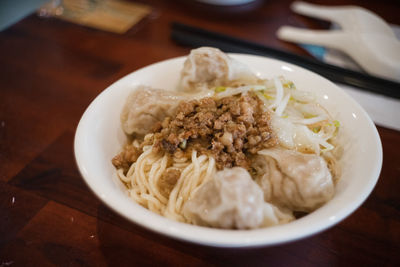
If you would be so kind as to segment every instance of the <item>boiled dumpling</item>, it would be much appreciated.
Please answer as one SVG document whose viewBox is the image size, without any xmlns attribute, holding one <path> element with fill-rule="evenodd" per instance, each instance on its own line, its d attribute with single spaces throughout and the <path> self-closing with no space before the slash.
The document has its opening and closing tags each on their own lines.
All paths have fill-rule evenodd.
<svg viewBox="0 0 400 267">
<path fill-rule="evenodd" d="M 123 130 L 126 134 L 130 134 L 134 133 L 143 135 L 148 133 L 154 125 L 156 123 L 162 121 L 165 117 L 174 115 L 179 102 L 186 97 L 181 93 L 151 88 L 147 86 L 138 86 L 128 97 L 121 114 L 121 121 Z"/>
<path fill-rule="evenodd" d="M 265 200 L 281 207 L 285 207 L 291 210 L 309 212 L 314 210 L 332 198 L 334 194 L 334 186 L 331 174 L 324 159 L 318 155 L 312 154 L 305 154 L 298 152 L 289 150 L 274 148 L 275 149 L 262 150 L 258 152 L 260 154 L 252 166 L 257 172 L 256 182 L 260 185 L 263 190 Z"/>
<path fill-rule="evenodd" d="M 254 84 L 258 79 L 247 66 L 231 58 L 220 50 L 215 48 L 207 47 L 202 47 L 200 48 L 191 50 L 190 54 L 184 63 L 184 66 L 181 73 L 181 90 L 188 92 L 209 89 L 216 86 L 227 86 L 232 84 L 237 81 L 244 83 Z"/>
<path fill-rule="evenodd" d="M 141 135 L 147 134 L 157 122 L 162 122 L 164 118 L 175 116 L 176 110 L 180 102 L 183 100 L 202 99 L 200 98 L 208 97 L 212 95 L 209 91 L 203 91 L 189 94 L 189 93 L 156 89 L 146 86 L 141 85 L 136 87 L 128 97 L 121 113 L 121 122 L 123 130 L 127 134 L 131 134 L 135 133 Z"/>
<path fill-rule="evenodd" d="M 206 183 L 198 189 L 193 198 L 186 203 L 183 211 L 186 218 L 193 223 L 199 225 L 233 229 L 248 229 L 269 226 L 287 222 L 294 219 L 291 213 L 282 211 L 273 205 L 265 202 L 261 188 L 253 181 L 250 175 L 244 168 L 235 167 L 217 172 L 214 178 Z"/>
</svg>

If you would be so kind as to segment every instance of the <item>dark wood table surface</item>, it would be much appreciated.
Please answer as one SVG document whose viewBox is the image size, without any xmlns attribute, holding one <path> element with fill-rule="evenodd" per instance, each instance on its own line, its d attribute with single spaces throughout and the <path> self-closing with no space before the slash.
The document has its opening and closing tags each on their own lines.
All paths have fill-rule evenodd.
<svg viewBox="0 0 400 267">
<path fill-rule="evenodd" d="M 286 24 L 320 29 L 328 27 L 329 23 L 296 15 L 289 10 L 290 1 L 269 0 L 256 2 L 256 9 L 246 8 L 211 9 L 201 5 L 190 5 L 184 1 L 144 1 L 153 7 L 152 14 L 123 35 L 100 31 L 55 19 L 42 19 L 33 14 L 0 33 L 0 266 L 81 266 L 176 265 L 192 266 L 207 265 L 273 266 L 346 265 L 356 266 L 375 265 L 400 265 L 400 132 L 377 126 L 383 145 L 383 168 L 375 189 L 363 205 L 349 217 L 334 227 L 310 238 L 274 247 L 235 249 L 212 248 L 181 242 L 148 231 L 122 218 L 99 201 L 86 186 L 76 167 L 73 151 L 74 133 L 79 120 L 85 109 L 98 94 L 112 83 L 129 73 L 154 62 L 187 54 L 191 48 L 179 46 L 170 39 L 170 22 L 178 21 L 246 39 L 277 48 L 307 55 L 305 51 L 295 45 L 277 40 L 275 33 L 279 26 Z M 390 1 L 314 1 L 327 4 L 357 4 L 374 11 L 391 23 L 400 24 L 400 5 Z"/>
</svg>

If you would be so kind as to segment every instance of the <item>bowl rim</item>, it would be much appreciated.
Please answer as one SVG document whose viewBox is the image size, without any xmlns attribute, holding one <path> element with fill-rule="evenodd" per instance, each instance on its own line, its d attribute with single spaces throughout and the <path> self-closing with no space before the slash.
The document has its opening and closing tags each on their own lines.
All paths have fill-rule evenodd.
<svg viewBox="0 0 400 267">
<path fill-rule="evenodd" d="M 118 206 L 118 200 L 114 199 L 105 199 L 102 193 L 95 184 L 91 183 L 90 173 L 83 163 L 82 156 L 84 152 L 82 146 L 84 131 L 84 124 L 87 123 L 88 114 L 93 112 L 99 99 L 106 97 L 109 92 L 138 72 L 147 70 L 161 64 L 167 64 L 179 60 L 183 60 L 186 56 L 177 57 L 157 62 L 136 70 L 114 82 L 101 92 L 89 105 L 84 112 L 77 126 L 74 138 L 74 150 L 75 160 L 79 171 L 83 179 L 91 191 L 107 206 L 112 210 L 133 223 L 156 233 L 180 240 L 198 244 L 216 247 L 253 247 L 277 245 L 298 240 L 314 235 L 331 227 L 343 220 L 355 211 L 366 199 L 371 193 L 378 181 L 382 165 L 383 157 L 382 146 L 378 132 L 373 122 L 364 109 L 342 89 L 327 79 L 313 72 L 296 65 L 287 62 L 266 57 L 237 53 L 228 53 L 229 56 L 236 57 L 260 58 L 287 66 L 314 75 L 327 82 L 351 102 L 351 106 L 358 110 L 365 118 L 369 130 L 373 131 L 374 138 L 373 142 L 376 146 L 376 164 L 373 166 L 370 178 L 364 187 L 364 191 L 354 198 L 351 206 L 341 210 L 333 216 L 324 219 L 318 222 L 313 222 L 313 228 L 307 227 L 306 231 L 294 231 L 300 220 L 296 220 L 288 224 L 251 230 L 233 230 L 217 229 L 192 225 L 171 220 L 147 210 L 132 200 L 135 211 L 139 214 L 132 217 L 132 213 L 129 213 Z M 279 227 L 280 230 L 278 234 L 273 231 L 275 227 Z M 285 232 L 285 235 L 279 234 L 281 232 Z M 266 239 L 264 235 L 269 236 Z M 319 212 L 317 210 L 312 213 Z"/>
</svg>

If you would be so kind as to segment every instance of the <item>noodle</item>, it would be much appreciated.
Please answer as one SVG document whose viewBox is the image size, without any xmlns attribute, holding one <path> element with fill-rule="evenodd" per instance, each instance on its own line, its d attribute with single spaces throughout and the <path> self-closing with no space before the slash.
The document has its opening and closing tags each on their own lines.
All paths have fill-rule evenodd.
<svg viewBox="0 0 400 267">
<path fill-rule="evenodd" d="M 169 156 L 166 152 L 160 153 L 153 152 L 152 146 L 146 146 L 143 153 L 139 157 L 136 162 L 132 164 L 125 176 L 122 169 L 117 169 L 117 175 L 128 187 L 129 196 L 136 202 L 148 209 L 159 214 L 178 221 L 187 222 L 187 219 L 182 215 L 182 211 L 184 203 L 191 198 L 198 188 L 210 179 L 216 171 L 215 161 L 213 157 L 204 155 L 198 157 L 196 150 L 192 150 L 191 158 L 183 157 Z M 172 168 L 180 170 L 181 174 L 177 182 L 174 186 L 168 197 L 164 196 L 160 184 L 160 179 L 167 168 Z"/>
</svg>

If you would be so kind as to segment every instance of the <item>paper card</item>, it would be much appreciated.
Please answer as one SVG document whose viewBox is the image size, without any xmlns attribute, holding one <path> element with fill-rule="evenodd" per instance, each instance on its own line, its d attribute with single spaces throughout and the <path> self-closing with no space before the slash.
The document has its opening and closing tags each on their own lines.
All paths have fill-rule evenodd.
<svg viewBox="0 0 400 267">
<path fill-rule="evenodd" d="M 146 16 L 151 13 L 151 7 L 143 4 L 114 0 L 62 0 L 62 6 L 63 10 L 61 14 L 56 17 L 78 24 L 98 29 L 121 34 L 124 33 Z"/>
</svg>

